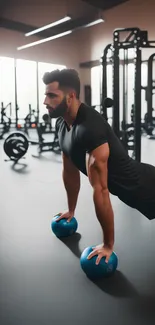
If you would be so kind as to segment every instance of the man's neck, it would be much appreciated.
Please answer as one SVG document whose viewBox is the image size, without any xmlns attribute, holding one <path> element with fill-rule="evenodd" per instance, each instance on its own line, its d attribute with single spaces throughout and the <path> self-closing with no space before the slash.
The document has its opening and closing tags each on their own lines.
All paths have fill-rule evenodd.
<svg viewBox="0 0 155 325">
<path fill-rule="evenodd" d="M 68 126 L 71 128 L 76 118 L 79 108 L 81 104 L 81 102 L 79 101 L 77 101 L 72 108 L 71 107 L 69 111 L 64 117 L 64 119 Z"/>
</svg>

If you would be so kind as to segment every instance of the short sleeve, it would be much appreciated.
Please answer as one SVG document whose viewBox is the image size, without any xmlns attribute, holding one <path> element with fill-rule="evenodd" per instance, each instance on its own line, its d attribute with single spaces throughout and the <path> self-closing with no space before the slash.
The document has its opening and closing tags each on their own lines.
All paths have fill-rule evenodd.
<svg viewBox="0 0 155 325">
<path fill-rule="evenodd" d="M 86 152 L 89 153 L 94 150 L 101 145 L 108 142 L 108 137 L 107 126 L 105 122 L 101 116 L 101 120 L 100 118 L 95 119 L 85 127 L 85 132 L 84 140 Z"/>
</svg>

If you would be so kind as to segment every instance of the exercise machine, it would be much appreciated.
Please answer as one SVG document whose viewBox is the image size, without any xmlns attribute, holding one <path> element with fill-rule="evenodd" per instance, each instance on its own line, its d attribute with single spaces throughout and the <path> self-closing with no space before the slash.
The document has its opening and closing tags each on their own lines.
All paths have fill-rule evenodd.
<svg viewBox="0 0 155 325">
<path fill-rule="evenodd" d="M 8 103 L 4 108 L 4 104 L 2 101 L 1 106 L 1 113 L 0 130 L 0 139 L 3 139 L 4 134 L 8 133 L 10 131 L 11 123 L 12 106 L 11 103 Z M 7 116 L 6 110 L 8 110 L 6 109 L 10 108 L 10 113 L 9 115 L 11 116 Z"/>
<path fill-rule="evenodd" d="M 120 139 L 126 149 L 137 161 L 141 161 L 141 88 L 141 74 L 142 52 L 142 48 L 155 48 L 155 41 L 148 41 L 148 32 L 135 27 L 135 28 L 116 29 L 113 33 L 113 42 L 106 47 L 104 51 L 101 63 L 102 65 L 102 83 L 101 106 L 101 111 L 107 120 L 107 107 L 103 104 L 104 100 L 107 95 L 107 65 L 112 64 L 113 73 L 112 73 L 113 97 L 112 95 L 113 103 L 112 126 L 115 133 Z M 128 120 L 129 113 L 128 96 L 128 83 L 129 63 L 134 63 L 134 91 L 133 106 L 134 110 L 133 114 L 134 118 L 132 122 Z M 120 109 L 121 103 L 123 108 L 122 121 L 120 121 Z M 133 58 L 130 58 L 131 49 L 133 54 Z M 121 69 L 122 67 L 122 75 L 121 73 Z"/>
</svg>

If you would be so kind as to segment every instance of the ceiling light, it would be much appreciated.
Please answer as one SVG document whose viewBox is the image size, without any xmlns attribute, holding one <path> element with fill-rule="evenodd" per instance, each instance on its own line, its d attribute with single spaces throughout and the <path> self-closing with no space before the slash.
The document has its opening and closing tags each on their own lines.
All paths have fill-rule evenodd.
<svg viewBox="0 0 155 325">
<path fill-rule="evenodd" d="M 53 40 L 67 35 L 73 32 L 71 31 L 66 31 L 66 32 L 55 35 L 41 40 L 31 43 L 27 44 L 17 48 L 17 50 L 20 50 L 35 46 L 36 45 L 37 45 Z"/>
<path fill-rule="evenodd" d="M 71 17 L 69 16 L 67 16 L 59 20 L 54 22 L 47 25 L 34 30 L 25 34 L 25 36 L 30 36 L 43 31 L 44 30 L 48 29 L 52 27 L 56 26 L 69 20 L 71 20 Z"/>
<path fill-rule="evenodd" d="M 89 27 L 100 23 L 104 22 L 104 19 L 100 18 L 101 19 L 98 19 L 92 22 L 85 25 L 83 26 L 85 27 Z"/>
</svg>

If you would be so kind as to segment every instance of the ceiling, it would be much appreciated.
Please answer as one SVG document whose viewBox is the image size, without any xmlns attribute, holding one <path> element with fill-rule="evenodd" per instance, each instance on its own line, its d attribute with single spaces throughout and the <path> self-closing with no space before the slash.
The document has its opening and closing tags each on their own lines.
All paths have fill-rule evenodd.
<svg viewBox="0 0 155 325">
<path fill-rule="evenodd" d="M 11 30 L 17 31 L 21 33 L 26 33 L 32 30 L 50 23 L 59 19 L 63 17 L 68 14 L 72 15 L 72 20 L 64 23 L 56 27 L 53 27 L 43 32 L 37 34 L 37 37 L 41 38 L 53 36 L 57 34 L 62 33 L 69 30 L 73 30 L 81 28 L 85 25 L 99 18 L 103 10 L 109 9 L 119 4 L 129 0 L 51 0 L 31 0 L 0 0 L 0 27 Z"/>
<path fill-rule="evenodd" d="M 52 19 L 53 14 L 62 12 L 62 11 L 66 10 L 66 12 L 71 13 L 73 17 L 77 17 L 83 14 L 85 15 L 86 14 L 95 9 L 92 5 L 82 1 L 83 0 L 0 0 L 0 5 L 1 11 L 4 17 L 5 16 L 10 15 L 10 11 L 14 12 L 15 9 L 17 16 L 16 20 L 26 23 L 26 19 L 30 20 L 29 19 L 29 17 L 24 17 L 25 21 L 23 21 L 24 11 L 22 15 L 18 17 L 18 12 L 22 9 L 29 8 L 29 15 L 32 16 L 31 14 L 32 14 L 31 10 L 33 10 L 33 15 L 35 19 L 37 14 L 38 16 L 39 14 L 40 8 L 42 8 L 42 16 L 47 16 L 47 9 L 50 13 L 51 19 Z"/>
<path fill-rule="evenodd" d="M 105 10 L 110 9 L 122 3 L 129 1 L 130 0 L 82 0 L 83 2 L 88 3 L 88 4 L 100 9 Z"/>
</svg>

